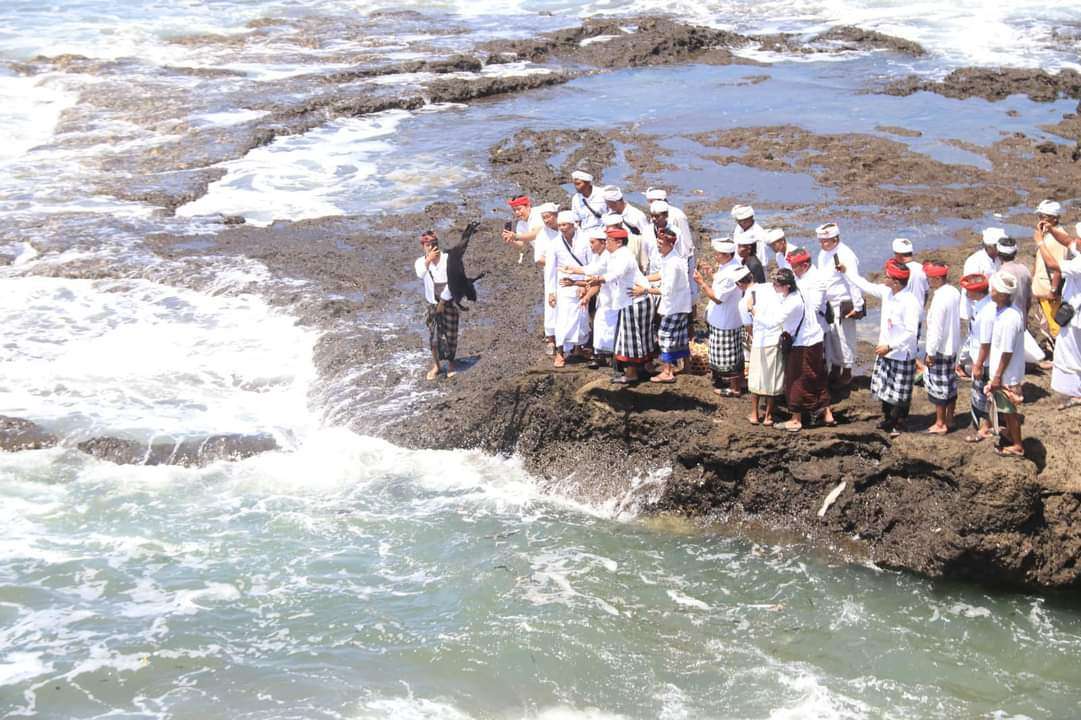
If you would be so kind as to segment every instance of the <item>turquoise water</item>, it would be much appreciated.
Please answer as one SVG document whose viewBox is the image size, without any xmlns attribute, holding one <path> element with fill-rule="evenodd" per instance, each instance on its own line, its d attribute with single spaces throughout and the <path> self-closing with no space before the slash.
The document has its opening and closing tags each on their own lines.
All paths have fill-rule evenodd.
<svg viewBox="0 0 1081 720">
<path fill-rule="evenodd" d="M 771 66 L 632 69 L 489 102 L 329 121 L 225 164 L 230 174 L 207 195 L 207 218 L 195 203 L 175 218 L 152 205 L 97 193 L 103 175 L 132 171 L 116 157 L 136 157 L 189 132 L 261 121 L 273 99 L 314 91 L 294 77 L 359 62 L 470 48 L 476 39 L 572 25 L 578 13 L 649 11 L 654 3 L 415 4 L 422 16 L 382 20 L 376 37 L 364 13 L 380 5 L 347 2 L 43 3 L 18 1 L 0 7 L 0 127 L 11 140 L 0 152 L 0 250 L 15 260 L 1 269 L 0 414 L 31 418 L 62 437 L 60 448 L 0 455 L 0 717 L 79 718 L 696 718 L 1032 718 L 1077 716 L 1081 694 L 1081 613 L 1075 600 L 929 582 L 777 538 L 636 517 L 632 502 L 589 507 L 538 489 L 516 460 L 464 452 L 411 451 L 331 426 L 321 418 L 371 412 L 327 392 L 312 360 L 319 334 L 263 295 L 283 286 L 300 297 L 312 289 L 240 256 L 163 261 L 144 246 L 146 234 L 164 230 L 192 236 L 187 248 L 211 250 L 217 212 L 234 211 L 261 222 L 364 212 L 384 197 L 382 212 L 477 190 L 486 182 L 488 146 L 522 128 L 615 126 L 661 135 L 684 170 L 670 178 L 676 198 L 741 192 L 755 203 L 813 205 L 833 196 L 809 176 L 712 167 L 704 149 L 683 135 L 718 128 L 792 122 L 815 132 L 875 132 L 878 125 L 914 127 L 924 135 L 902 142 L 945 161 L 982 166 L 980 157 L 946 144 L 953 137 L 987 145 L 1005 131 L 1036 132 L 1070 105 L 865 95 L 864 86 L 909 70 L 932 75 L 989 53 L 1017 65 L 1071 63 L 1069 48 L 1046 47 L 1052 24 L 1081 17 L 1075 7 L 1033 10 L 1033 3 L 929 4 L 768 2 L 663 4 L 698 20 L 745 31 L 772 29 L 813 32 L 843 19 L 928 43 L 932 56 L 918 62 L 877 53 L 811 63 L 788 59 Z M 157 444 L 230 431 L 273 435 L 281 450 L 200 469 L 118 466 L 92 459 L 72 447 L 86 438 L 110 434 Z M 854 224 L 854 241 L 872 265 L 886 256 L 884 240 L 903 230 L 929 246 L 962 227 L 954 218 L 918 229 Z M 53 67 L 29 76 L 8 63 L 65 52 L 120 62 L 91 73 Z M 173 42 L 192 33 L 240 34 L 250 20 L 288 18 L 311 36 L 274 28 L 255 42 Z M 406 368 L 396 401 L 377 408 L 392 417 L 426 394 L 410 383 L 420 352 L 390 359 Z M 241 75 L 202 81 L 169 68 L 231 68 Z M 709 89 L 671 102 L 677 84 Z M 746 75 L 768 75 L 762 84 L 736 87 Z M 437 34 L 439 25 L 460 25 L 462 33 Z M 153 100 L 131 110 L 128 98 Z"/>
</svg>

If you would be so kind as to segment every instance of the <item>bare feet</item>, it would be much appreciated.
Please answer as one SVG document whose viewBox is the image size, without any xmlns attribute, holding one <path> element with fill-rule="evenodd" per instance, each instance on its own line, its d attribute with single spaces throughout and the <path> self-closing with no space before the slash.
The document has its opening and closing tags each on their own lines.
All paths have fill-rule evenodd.
<svg viewBox="0 0 1081 720">
<path fill-rule="evenodd" d="M 666 374 L 662 373 L 654 376 L 650 378 L 650 383 L 663 383 L 670 384 L 676 382 L 676 378 L 671 374 Z"/>
<path fill-rule="evenodd" d="M 760 420 L 756 414 L 752 414 L 747 417 L 748 422 L 753 425 L 760 425 Z"/>
<path fill-rule="evenodd" d="M 426 375 L 426 379 L 430 381 L 434 381 L 438 377 L 440 373 L 440 368 L 437 364 L 428 371 Z"/>
<path fill-rule="evenodd" d="M 552 365 L 556 368 L 561 368 L 565 367 L 566 361 L 564 355 L 561 353 L 556 354 Z"/>
<path fill-rule="evenodd" d="M 930 427 L 926 432 L 929 434 L 944 435 L 949 432 L 949 428 L 944 425 L 935 424 Z"/>
</svg>

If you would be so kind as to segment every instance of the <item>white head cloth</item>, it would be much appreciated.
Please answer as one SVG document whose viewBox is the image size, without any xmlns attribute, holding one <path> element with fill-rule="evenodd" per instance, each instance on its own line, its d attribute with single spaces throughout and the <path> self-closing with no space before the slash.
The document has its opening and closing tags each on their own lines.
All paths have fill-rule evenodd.
<svg viewBox="0 0 1081 720">
<path fill-rule="evenodd" d="M 650 201 L 661 200 L 667 200 L 667 192 L 663 189 L 651 187 L 646 190 L 645 195 L 646 199 Z"/>
<path fill-rule="evenodd" d="M 996 248 L 999 253 L 1006 255 L 1013 255 L 1017 253 L 1019 249 L 1017 243 L 1010 238 L 1004 237 L 1005 238 L 1000 238 L 996 244 Z"/>
<path fill-rule="evenodd" d="M 757 236 L 751 233 L 741 233 L 736 241 L 737 244 L 742 245 L 753 245 L 757 244 Z"/>
<path fill-rule="evenodd" d="M 892 243 L 892 252 L 899 254 L 906 254 L 911 255 L 915 251 L 911 240 L 904 238 L 895 238 Z"/>
<path fill-rule="evenodd" d="M 830 223 L 822 224 L 816 228 L 816 234 L 819 239 L 831 239 L 839 237 L 839 228 L 836 223 Z"/>
<path fill-rule="evenodd" d="M 712 238 L 710 242 L 711 246 L 714 251 L 719 253 L 734 254 L 736 251 L 736 246 L 729 236 Z"/>
<path fill-rule="evenodd" d="M 623 199 L 623 194 L 620 188 L 616 186 L 608 186 L 603 193 L 603 200 L 610 202 L 615 202 Z"/>
<path fill-rule="evenodd" d="M 564 210 L 566 211 L 560 211 L 557 216 L 557 224 L 574 224 L 576 221 L 576 217 L 574 213 L 570 211 Z"/>
<path fill-rule="evenodd" d="M 732 279 L 734 283 L 739 281 L 747 277 L 751 276 L 751 272 L 749 268 L 742 265 L 738 267 L 729 269 L 727 272 Z"/>
<path fill-rule="evenodd" d="M 997 228 L 993 227 L 984 229 L 982 233 L 982 241 L 985 246 L 995 246 L 1001 238 L 1007 237 L 1007 234 L 1003 228 Z"/>
<path fill-rule="evenodd" d="M 731 213 L 732 217 L 736 220 L 743 220 L 751 218 L 754 216 L 754 212 L 753 207 L 746 205 L 737 205 L 732 208 Z"/>
<path fill-rule="evenodd" d="M 766 231 L 766 241 L 770 244 L 786 238 L 783 228 L 771 228 Z"/>
<path fill-rule="evenodd" d="M 1051 200 L 1045 200 L 1040 202 L 1036 209 L 1036 213 L 1039 214 L 1057 217 L 1061 216 L 1061 203 Z"/>
<path fill-rule="evenodd" d="M 572 180 L 578 180 L 587 182 L 592 183 L 594 179 L 592 175 L 583 171 L 577 170 L 572 172 L 571 176 Z"/>
<path fill-rule="evenodd" d="M 655 200 L 650 203 L 649 209 L 651 214 L 667 213 L 669 210 L 669 206 L 667 202 L 663 200 Z"/>
<path fill-rule="evenodd" d="M 601 219 L 604 226 L 617 226 L 623 224 L 623 218 L 621 214 L 615 213 L 605 213 Z"/>
<path fill-rule="evenodd" d="M 543 214 L 548 213 L 558 213 L 558 204 L 549 202 L 540 205 L 536 208 Z"/>
<path fill-rule="evenodd" d="M 1017 291 L 1017 278 L 1012 274 L 1006 271 L 999 271 L 990 276 L 990 284 L 991 288 L 1001 293 L 1012 295 Z"/>
<path fill-rule="evenodd" d="M 587 237 L 591 239 L 599 239 L 604 240 L 607 238 L 607 234 L 604 228 L 599 227 L 595 227 L 590 229 L 587 233 Z"/>
</svg>

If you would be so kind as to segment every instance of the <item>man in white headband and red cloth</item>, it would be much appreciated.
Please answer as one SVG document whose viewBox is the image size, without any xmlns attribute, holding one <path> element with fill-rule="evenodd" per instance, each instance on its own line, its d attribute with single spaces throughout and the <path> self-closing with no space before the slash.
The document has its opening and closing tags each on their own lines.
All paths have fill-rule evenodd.
<svg viewBox="0 0 1081 720">
<path fill-rule="evenodd" d="M 961 293 L 948 282 L 949 267 L 941 261 L 931 261 L 923 264 L 924 274 L 928 281 L 932 296 L 926 316 L 926 338 L 924 382 L 929 401 L 936 407 L 936 421 L 927 432 L 934 434 L 946 434 L 952 429 L 958 390 L 958 378 L 955 367 L 961 346 L 960 317 Z"/>
<path fill-rule="evenodd" d="M 859 261 L 854 252 L 842 242 L 838 225 L 831 222 L 815 228 L 821 249 L 817 256 L 815 265 L 826 284 L 827 300 L 831 307 L 832 320 L 826 338 L 825 348 L 831 383 L 846 387 L 850 384 L 856 356 L 857 332 L 856 319 L 865 316 L 863 296 L 860 289 L 850 282 L 837 267 L 843 266 L 853 273 L 859 275 Z"/>
<path fill-rule="evenodd" d="M 885 283 L 871 283 L 841 263 L 839 269 L 852 284 L 867 294 L 877 296 L 881 301 L 880 333 L 875 350 L 876 358 L 870 389 L 873 395 L 882 402 L 883 419 L 878 428 L 890 433 L 890 437 L 896 437 L 904 430 L 910 407 L 916 370 L 917 347 L 921 310 L 914 295 L 906 290 L 911 273 L 908 268 L 894 257 L 885 263 Z"/>
</svg>

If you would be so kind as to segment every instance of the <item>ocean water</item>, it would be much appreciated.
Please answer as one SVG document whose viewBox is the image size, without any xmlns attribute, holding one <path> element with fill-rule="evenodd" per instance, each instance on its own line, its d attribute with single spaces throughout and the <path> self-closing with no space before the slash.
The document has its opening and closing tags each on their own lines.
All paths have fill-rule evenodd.
<svg viewBox="0 0 1081 720">
<path fill-rule="evenodd" d="M 220 214 L 241 215 L 254 225 L 346 214 L 390 213 L 475 191 L 487 180 L 487 147 L 523 127 L 618 126 L 661 135 L 683 168 L 670 179 L 676 197 L 739 191 L 758 204 L 811 205 L 833 197 L 811 177 L 711 166 L 687 133 L 785 120 L 815 132 L 875 132 L 878 125 L 916 127 L 924 134 L 901 141 L 942 161 L 983 167 L 981 156 L 958 149 L 950 140 L 989 144 L 1003 132 L 1038 133 L 1073 104 L 863 95 L 869 83 L 909 72 L 935 77 L 967 63 L 1076 68 L 1081 5 L 1023 2 L 896 3 L 874 2 L 348 2 L 329 0 L 182 2 L 9 2 L 0 12 L 0 250 L 14 259 L 0 270 L 0 414 L 31 419 L 63 439 L 58 448 L 0 456 L 0 717 L 77 718 L 683 718 L 1032 718 L 1077 716 L 1081 694 L 1081 612 L 1072 598 L 994 592 L 849 564 L 784 538 L 747 536 L 638 517 L 629 498 L 591 507 L 539 490 L 517 460 L 465 452 L 410 451 L 328 422 L 327 395 L 312 357 L 322 329 L 299 324 L 292 308 L 270 301 L 269 290 L 285 287 L 301 296 L 311 288 L 244 258 L 207 256 L 167 262 L 147 248 L 146 236 L 161 230 L 190 236 L 194 248 L 221 231 Z M 921 61 L 868 52 L 808 61 L 746 51 L 775 65 L 626 70 L 474 106 L 450 105 L 325 121 L 247 152 L 229 153 L 221 139 L 264 122 L 281 102 L 304 101 L 325 90 L 309 78 L 354 65 L 447 55 L 485 39 L 566 27 L 587 15 L 661 11 L 740 32 L 818 32 L 838 23 L 856 24 L 920 41 L 932 54 Z M 270 434 L 280 449 L 244 460 L 199 468 L 120 466 L 92 459 L 74 446 L 106 435 L 147 443 L 177 442 L 219 433 Z M 141 166 L 181 140 L 225 173 L 204 195 L 169 214 L 151 197 L 126 197 L 116 186 L 179 168 Z M 857 227 L 868 262 L 884 258 L 882 240 L 902 231 L 934 245 L 962 225 L 947 217 L 924 228 Z M 382 92 L 413 92 L 424 76 L 391 75 L 371 83 Z M 674 109 L 665 94 L 677 79 L 713 91 L 687 95 Z M 406 374 L 396 410 L 426 395 Z M 484 71 L 515 74 L 545 71 L 524 63 Z M 423 359 L 419 353 L 395 359 L 411 372 Z M 750 74 L 768 78 L 748 88 L 739 83 Z M 83 56 L 49 64 L 38 57 Z M 210 79 L 194 71 L 229 70 Z M 663 483 L 663 467 L 645 481 Z"/>
</svg>

